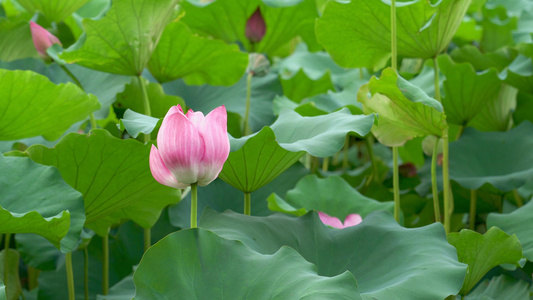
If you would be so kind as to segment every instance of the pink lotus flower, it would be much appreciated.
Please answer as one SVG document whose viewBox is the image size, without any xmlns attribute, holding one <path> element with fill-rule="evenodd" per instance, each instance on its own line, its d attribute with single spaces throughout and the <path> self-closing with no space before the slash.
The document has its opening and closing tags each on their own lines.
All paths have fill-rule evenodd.
<svg viewBox="0 0 533 300">
<path fill-rule="evenodd" d="M 266 30 L 266 25 L 264 20 L 261 14 L 259 7 L 258 7 L 255 12 L 251 15 L 246 24 L 245 33 L 246 38 L 252 43 L 256 43 L 260 42 L 263 38 L 265 34 Z"/>
<path fill-rule="evenodd" d="M 36 23 L 32 21 L 30 21 L 31 32 L 34 45 L 39 54 L 43 59 L 48 58 L 48 53 L 47 55 L 46 50 L 54 44 L 61 44 L 58 38 Z"/>
<path fill-rule="evenodd" d="M 185 115 L 180 105 L 172 107 L 165 116 L 157 137 L 157 143 L 158 147 L 152 146 L 150 156 L 150 168 L 153 176 L 161 184 L 177 188 L 184 188 L 196 182 L 199 186 L 205 186 L 214 180 L 221 171 L 230 151 L 230 145 L 227 133 L 227 114 L 224 106 L 217 107 L 206 116 L 199 112 L 189 111 Z"/>
<path fill-rule="evenodd" d="M 323 212 L 318 212 L 320 220 L 321 220 L 323 224 L 336 228 L 342 229 L 347 227 L 354 226 L 362 222 L 362 219 L 360 215 L 356 214 L 351 214 L 347 216 L 343 224 L 338 218 L 330 216 L 327 214 Z"/>
</svg>

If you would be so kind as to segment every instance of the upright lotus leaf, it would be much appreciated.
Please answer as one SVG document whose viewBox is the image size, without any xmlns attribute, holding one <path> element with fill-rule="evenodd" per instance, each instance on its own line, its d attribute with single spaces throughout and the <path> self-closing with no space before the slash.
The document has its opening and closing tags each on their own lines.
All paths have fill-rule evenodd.
<svg viewBox="0 0 533 300">
<path fill-rule="evenodd" d="M 438 62 L 441 72 L 445 75 L 444 88 L 445 96 L 441 100 L 446 112 L 447 122 L 464 126 L 471 120 L 486 106 L 497 98 L 501 85 L 501 81 L 498 77 L 498 72 L 493 68 L 479 74 L 475 71 L 472 65 L 468 63 L 455 64 L 448 55 L 443 55 L 438 57 Z"/>
<path fill-rule="evenodd" d="M 508 48 L 503 48 L 496 52 L 490 53 L 483 53 L 476 47 L 472 45 L 466 45 L 460 48 L 455 48 L 450 54 L 454 61 L 461 63 L 467 62 L 473 65 L 476 70 L 485 70 L 493 67 L 501 71 L 511 63 L 516 57 L 518 53 L 515 49 L 507 47 Z"/>
<path fill-rule="evenodd" d="M 482 131 L 507 131 L 513 126 L 513 116 L 517 106 L 517 97 L 518 91 L 516 88 L 506 84 L 501 84 L 499 91 L 479 112 L 467 125 Z"/>
<path fill-rule="evenodd" d="M 477 189 L 487 182 L 502 191 L 511 191 L 520 187 L 533 178 L 533 154 L 530 150 L 533 146 L 533 125 L 525 120 L 517 127 L 507 132 L 479 132 L 472 128 L 466 128 L 459 140 L 450 144 L 450 177 L 464 187 L 470 189 Z"/>
<path fill-rule="evenodd" d="M 382 73 L 380 78 L 372 77 L 369 83 L 361 87 L 358 93 L 358 101 L 363 104 L 363 110 L 366 114 L 371 113 L 377 113 L 378 124 L 372 128 L 372 132 L 381 143 L 388 146 L 402 146 L 407 140 L 417 137 L 429 135 L 441 136 L 443 129 L 447 127 L 442 105 L 436 100 L 430 97 L 422 90 L 401 77 L 394 70 L 387 68 Z"/>
<path fill-rule="evenodd" d="M 27 21 L 16 22 L 2 18 L 0 20 L 0 61 L 7 62 L 29 57 L 38 57 L 37 52 L 35 49 L 32 39 L 30 28 Z"/>
<path fill-rule="evenodd" d="M 493 8 L 484 7 L 483 12 L 483 18 L 480 22 L 480 24 L 483 28 L 483 35 L 481 40 L 480 47 L 483 51 L 488 53 L 496 51 L 506 46 L 514 46 L 513 33 L 516 30 L 518 18 L 515 16 L 508 16 L 506 9 L 502 6 L 497 6 Z"/>
<path fill-rule="evenodd" d="M 488 227 L 496 226 L 509 234 L 512 234 L 517 236 L 522 246 L 523 254 L 529 261 L 533 261 L 533 229 L 530 223 L 530 221 L 533 211 L 533 201 L 529 201 L 527 204 L 508 214 L 504 214 L 492 213 L 488 215 L 487 222 Z"/>
<path fill-rule="evenodd" d="M 150 171 L 148 160 L 151 145 L 144 145 L 134 140 L 123 140 L 112 137 L 106 130 L 93 130 L 88 136 L 74 133 L 69 134 L 64 138 L 53 148 L 49 148 L 39 145 L 32 146 L 27 151 L 33 160 L 43 164 L 56 166 L 67 183 L 83 194 L 85 205 L 86 221 L 85 226 L 102 236 L 106 234 L 109 227 L 129 218 L 144 228 L 151 228 L 157 220 L 162 209 L 167 205 L 178 202 L 179 198 L 177 190 L 161 185 L 154 180 Z"/>
<path fill-rule="evenodd" d="M 2 291 L 5 295 L 4 299 L 13 300 L 19 299 L 19 297 L 22 291 L 21 281 L 19 277 L 19 262 L 20 258 L 19 254 L 16 250 L 12 249 L 5 249 L 0 252 L 0 277 L 2 282 L 6 282 L 9 288 L 6 290 L 4 285 L 4 291 Z M 5 265 L 6 260 L 9 264 Z M 9 258 L 6 259 L 6 253 Z M 5 275 L 8 275 L 6 280 Z"/>
<path fill-rule="evenodd" d="M 463 299 L 468 300 L 497 300 L 501 299 L 526 300 L 530 300 L 528 288 L 529 287 L 528 283 L 522 280 L 517 280 L 509 276 L 503 274 L 498 276 L 493 277 L 489 280 L 487 279 L 483 281 L 470 293 Z"/>
<path fill-rule="evenodd" d="M 497 266 L 503 264 L 512 264 L 519 265 L 519 261 L 522 257 L 522 248 L 519 241 L 515 235 L 511 236 L 508 235 L 497 227 L 491 227 L 484 235 L 468 229 L 464 229 L 457 233 L 452 233 L 448 234 L 448 242 L 456 248 L 459 261 L 465 263 L 469 266 L 463 286 L 460 292 L 461 295 L 466 295 L 488 271 Z"/>
<path fill-rule="evenodd" d="M 329 72 L 325 72 L 321 77 L 315 78 L 310 77 L 301 69 L 290 77 L 282 73 L 281 82 L 285 96 L 294 101 L 300 103 L 304 98 L 308 98 L 320 94 L 326 93 L 330 90 L 335 90 L 331 77 Z"/>
<path fill-rule="evenodd" d="M 156 48 L 148 64 L 148 67 L 152 75 L 161 83 L 183 78 L 188 84 L 201 85 L 201 84 L 222 85 L 228 86 L 234 84 L 241 78 L 245 71 L 248 64 L 248 55 L 240 50 L 237 45 L 229 45 L 222 41 L 204 38 L 198 36 L 192 33 L 186 25 L 182 22 L 173 22 L 166 27 Z"/>
<path fill-rule="evenodd" d="M 137 113 L 129 109 L 127 109 L 122 119 L 119 121 L 118 128 L 122 131 L 126 130 L 131 137 L 136 138 L 140 134 L 138 133 L 148 134 L 152 133 L 156 127 L 162 123 L 162 119 L 155 118 L 145 115 Z"/>
<path fill-rule="evenodd" d="M 288 247 L 283 247 L 271 255 L 264 255 L 247 248 L 242 242 L 224 239 L 209 231 L 202 229 L 187 229 L 170 234 L 153 246 L 146 252 L 133 277 L 136 289 L 134 300 L 149 299 L 230 299 L 361 299 L 357 287 L 357 283 L 352 274 L 346 272 L 331 278 L 317 275 L 315 266 L 304 259 L 294 250 Z"/>
<path fill-rule="evenodd" d="M 295 187 L 295 188 L 287 192 L 285 201 L 294 208 L 303 208 L 308 211 L 313 210 L 324 212 L 331 216 L 344 220 L 348 214 L 359 214 L 364 218 L 370 213 L 377 210 L 386 210 L 393 214 L 395 204 L 391 201 L 387 202 L 380 202 L 364 196 L 346 182 L 345 180 L 338 176 L 332 176 L 321 179 L 314 175 L 308 175 L 300 180 Z"/>
<path fill-rule="evenodd" d="M 199 1 L 195 4 L 188 1 L 181 3 L 185 12 L 183 20 L 192 30 L 230 42 L 239 42 L 249 52 L 273 54 L 292 40 L 296 36 L 310 36 L 314 38 L 314 21 L 318 16 L 315 1 L 311 0 L 293 0 L 289 1 L 269 0 L 217 0 L 204 5 Z M 245 37 L 246 22 L 258 7 L 266 24 L 266 31 L 261 41 L 253 44 Z"/>
<path fill-rule="evenodd" d="M 334 1 L 328 3 L 322 16 L 317 22 L 316 27 L 317 38 L 338 64 L 344 67 L 367 67 L 373 69 L 383 68 L 390 57 L 390 50 L 391 38 L 390 5 L 384 1 L 353 0 L 347 3 Z M 443 0 L 436 3 L 424 0 L 416 0 L 407 2 L 400 2 L 396 3 L 397 19 L 397 45 L 398 55 L 405 57 L 422 58 L 433 58 L 446 49 L 459 25 L 463 19 L 471 0 Z"/>
<path fill-rule="evenodd" d="M 504 82 L 512 86 L 517 88 L 521 91 L 526 93 L 533 94 L 533 64 L 532 59 L 521 54 L 519 54 L 508 67 L 507 69 L 502 72 L 500 76 L 504 78 Z"/>
<path fill-rule="evenodd" d="M 0 213 L 0 233 L 34 233 L 42 236 L 64 252 L 70 252 L 76 247 L 85 219 L 82 195 L 65 183 L 60 174 L 55 168 L 37 164 L 27 157 L 5 157 L 0 154 Z"/>
<path fill-rule="evenodd" d="M 90 113 L 98 109 L 99 104 L 95 96 L 86 94 L 78 87 L 71 83 L 57 85 L 49 81 L 46 77 L 30 71 L 12 71 L 0 69 L 0 140 L 14 140 L 42 135 L 47 139 L 52 141 L 58 138 L 72 125 L 88 117 Z"/>
<path fill-rule="evenodd" d="M 356 277 L 363 299 L 443 299 L 449 295 L 455 295 L 460 290 L 466 271 L 466 266 L 458 262 L 455 249 L 447 243 L 444 230 L 441 224 L 435 223 L 421 228 L 407 229 L 397 224 L 388 212 L 375 212 L 367 216 L 363 222 L 355 226 L 340 230 L 329 228 L 322 224 L 316 212 L 311 212 L 302 217 L 296 218 L 279 214 L 266 217 L 251 217 L 229 212 L 222 214 L 206 209 L 200 221 L 200 226 L 228 239 L 233 239 L 241 241 L 252 250 L 265 254 L 274 254 L 283 246 L 288 246 L 296 250 L 308 261 L 316 265 L 319 276 L 335 276 L 348 270 Z"/>
<path fill-rule="evenodd" d="M 39 12 L 43 14 L 50 22 L 60 22 L 68 17 L 77 10 L 90 1 L 91 0 L 71 0 L 67 1 L 61 0 L 17 0 L 17 2 L 25 8 L 28 12 L 32 13 Z"/>
<path fill-rule="evenodd" d="M 79 39 L 77 43 L 62 54 L 60 58 L 70 63 L 75 63 L 93 69 L 116 74 L 129 75 L 139 75 L 147 65 L 149 60 L 166 25 L 171 19 L 177 0 L 116 0 L 103 18 L 96 20 L 88 19 L 82 20 L 86 35 Z"/>
</svg>

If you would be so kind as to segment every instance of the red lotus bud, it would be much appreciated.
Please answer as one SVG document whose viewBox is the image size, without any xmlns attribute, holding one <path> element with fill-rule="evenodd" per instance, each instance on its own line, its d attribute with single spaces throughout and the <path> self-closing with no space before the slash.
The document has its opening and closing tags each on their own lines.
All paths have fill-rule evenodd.
<svg viewBox="0 0 533 300">
<path fill-rule="evenodd" d="M 253 43 L 257 43 L 261 41 L 265 34 L 266 30 L 266 25 L 264 20 L 261 14 L 259 7 L 258 7 L 248 20 L 246 24 L 245 35 L 248 40 Z"/>
<path fill-rule="evenodd" d="M 417 170 L 415 165 L 409 162 L 399 166 L 399 173 L 403 176 L 401 177 L 411 178 L 416 176 L 417 174 Z"/>
</svg>

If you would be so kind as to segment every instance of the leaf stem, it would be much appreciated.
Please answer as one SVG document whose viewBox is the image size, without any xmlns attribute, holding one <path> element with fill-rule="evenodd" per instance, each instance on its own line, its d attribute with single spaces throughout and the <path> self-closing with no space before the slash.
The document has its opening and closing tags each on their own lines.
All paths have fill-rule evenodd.
<svg viewBox="0 0 533 300">
<path fill-rule="evenodd" d="M 392 147 L 393 153 L 393 184 L 394 206 L 394 217 L 395 219 L 399 224 L 400 220 L 400 201 L 399 180 L 399 173 L 398 158 L 399 154 L 398 147 Z"/>
<path fill-rule="evenodd" d="M 348 154 L 349 149 L 350 145 L 350 140 L 349 135 L 346 135 L 343 150 L 343 159 L 342 168 L 345 170 L 347 170 L 349 165 Z"/>
<path fill-rule="evenodd" d="M 151 228 L 145 228 L 144 231 L 144 251 L 146 252 L 151 245 Z"/>
<path fill-rule="evenodd" d="M 470 203 L 469 222 L 469 229 L 475 231 L 476 210 L 477 204 L 477 189 L 476 191 L 475 189 L 470 191 Z"/>
<path fill-rule="evenodd" d="M 397 72 L 397 39 L 396 12 L 396 2 L 395 0 L 391 0 L 391 61 L 392 69 Z"/>
<path fill-rule="evenodd" d="M 251 90 L 252 86 L 251 84 L 253 76 L 253 72 L 248 72 L 247 76 L 246 95 L 245 113 L 244 120 L 244 136 L 248 135 L 252 133 L 249 124 L 249 120 L 251 96 Z"/>
<path fill-rule="evenodd" d="M 432 188 L 433 200 L 435 217 L 435 221 L 437 222 L 441 222 L 440 206 L 439 199 L 437 181 L 437 177 L 436 170 L 437 162 L 438 150 L 439 138 L 437 138 L 434 149 L 433 150 L 431 166 L 431 172 Z"/>
<path fill-rule="evenodd" d="M 379 182 L 379 174 L 378 168 L 373 149 L 374 142 L 374 138 L 372 134 L 368 134 L 370 135 L 365 139 L 365 143 L 369 157 L 372 166 L 373 174 L 374 181 Z"/>
<path fill-rule="evenodd" d="M 451 190 L 449 176 L 449 147 L 448 128 L 446 127 L 443 131 L 443 137 L 442 135 L 443 145 L 443 162 L 442 166 L 443 180 L 444 206 L 444 226 L 446 233 L 450 233 L 451 226 L 450 222 L 451 220 L 451 216 L 453 212 L 453 208 L 451 200 Z"/>
<path fill-rule="evenodd" d="M 440 78 L 439 80 L 440 73 L 437 60 L 437 57 L 434 57 L 433 59 L 434 73 L 434 79 L 435 95 L 435 99 L 436 99 L 440 102 L 441 102 L 440 87 Z"/>
<path fill-rule="evenodd" d="M 4 244 L 4 272 L 3 277 L 5 288 L 5 294 L 8 295 L 8 288 L 12 288 L 9 285 L 9 277 L 8 279 L 9 273 L 9 268 L 8 270 L 9 262 L 9 253 L 11 234 L 7 232 L 4 236 L 5 239 Z"/>
<path fill-rule="evenodd" d="M 244 192 L 244 214 L 247 215 L 251 215 L 251 193 L 247 192 Z"/>
<path fill-rule="evenodd" d="M 514 197 L 517 205 L 518 207 L 522 207 L 523 205 L 523 201 L 519 194 L 518 193 L 516 189 L 514 189 L 513 192 Z"/>
<path fill-rule="evenodd" d="M 329 163 L 330 157 L 324 157 L 323 159 L 322 166 L 322 170 L 323 172 L 327 172 L 329 168 Z"/>
<path fill-rule="evenodd" d="M 40 271 L 39 269 L 34 268 L 30 266 L 27 266 L 28 272 L 28 290 L 30 290 L 30 291 L 38 287 L 38 278 Z"/>
<path fill-rule="evenodd" d="M 190 227 L 193 228 L 197 228 L 197 183 L 193 183 L 189 186 L 191 186 L 191 204 Z"/>
<path fill-rule="evenodd" d="M 67 277 L 68 289 L 69 300 L 75 300 L 75 289 L 73 272 L 72 259 L 72 252 L 68 252 L 65 256 L 66 268 Z"/>
<path fill-rule="evenodd" d="M 73 73 L 71 73 L 65 65 L 59 64 L 58 64 L 61 68 L 74 82 L 77 86 L 85 92 L 85 90 L 82 85 Z M 93 113 L 91 113 L 90 116 L 90 122 L 92 130 L 97 128 L 96 120 Z"/>
<path fill-rule="evenodd" d="M 109 229 L 108 232 L 103 238 L 102 246 L 103 258 L 103 268 L 102 279 L 103 295 L 107 295 L 109 291 Z"/>
<path fill-rule="evenodd" d="M 88 300 L 89 298 L 89 258 L 87 246 L 83 249 L 84 253 L 84 292 L 85 300 Z"/>
<path fill-rule="evenodd" d="M 151 111 L 149 99 L 147 92 L 147 91 L 144 80 L 141 75 L 138 75 L 137 78 L 141 91 L 142 95 L 143 102 L 143 106 L 144 114 L 148 116 L 151 116 Z M 147 135 L 148 137 L 149 140 L 149 135 Z"/>
</svg>

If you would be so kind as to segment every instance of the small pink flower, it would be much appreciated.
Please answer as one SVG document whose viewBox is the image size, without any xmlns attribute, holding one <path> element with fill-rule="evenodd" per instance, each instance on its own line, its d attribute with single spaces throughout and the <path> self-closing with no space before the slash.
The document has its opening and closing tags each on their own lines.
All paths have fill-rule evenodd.
<svg viewBox="0 0 533 300">
<path fill-rule="evenodd" d="M 31 32 L 34 45 L 39 54 L 43 59 L 48 58 L 48 53 L 47 55 L 46 50 L 54 44 L 61 44 L 58 38 L 36 23 L 32 21 L 30 21 Z"/>
<path fill-rule="evenodd" d="M 343 224 L 338 218 L 330 216 L 327 214 L 323 212 L 318 212 L 320 220 L 321 220 L 323 224 L 336 228 L 342 229 L 347 227 L 354 226 L 362 222 L 362 219 L 360 215 L 356 214 L 351 214 L 347 216 Z"/>
<path fill-rule="evenodd" d="M 230 145 L 227 133 L 227 114 L 224 106 L 217 107 L 206 116 L 199 112 L 189 110 L 185 116 L 180 105 L 172 107 L 165 116 L 157 137 L 157 143 L 158 147 L 152 146 L 150 156 L 150 168 L 153 176 L 161 184 L 177 188 L 185 188 L 194 182 L 203 187 L 216 179 L 229 155 Z"/>
<path fill-rule="evenodd" d="M 257 43 L 262 40 L 266 32 L 266 25 L 264 20 L 261 14 L 259 7 L 258 7 L 255 12 L 251 15 L 246 24 L 245 35 L 248 40 L 253 43 Z"/>
</svg>

